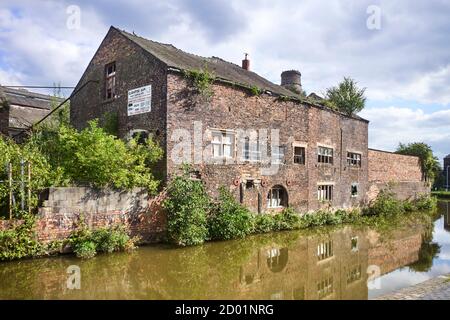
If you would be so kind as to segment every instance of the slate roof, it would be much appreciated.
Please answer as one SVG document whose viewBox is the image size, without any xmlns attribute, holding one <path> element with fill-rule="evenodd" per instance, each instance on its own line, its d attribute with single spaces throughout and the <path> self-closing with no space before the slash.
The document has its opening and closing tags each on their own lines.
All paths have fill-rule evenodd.
<svg viewBox="0 0 450 320">
<path fill-rule="evenodd" d="M 184 70 L 197 70 L 207 68 L 208 71 L 213 72 L 216 77 L 251 87 L 254 86 L 282 95 L 300 97 L 291 91 L 273 83 L 253 72 L 244 69 L 240 66 L 226 61 L 217 57 L 204 57 L 185 52 L 177 48 L 170 44 L 165 44 L 149 40 L 122 30 L 116 29 L 126 37 L 163 62 L 169 67 Z"/>
<path fill-rule="evenodd" d="M 62 99 L 51 97 L 53 96 L 28 91 L 23 89 L 14 89 L 0 86 L 0 99 L 7 102 L 9 113 L 9 127 L 12 128 L 25 129 L 37 122 L 47 115 L 51 109 L 51 103 L 53 99 L 62 102 Z"/>
<path fill-rule="evenodd" d="M 245 86 L 250 87 L 256 86 L 260 89 L 266 90 L 278 95 L 296 98 L 310 105 L 314 106 L 351 118 L 367 122 L 367 120 L 357 115 L 348 115 L 338 111 L 334 111 L 320 103 L 320 99 L 307 99 L 279 85 L 275 84 L 253 72 L 244 69 L 240 66 L 217 57 L 204 57 L 189 53 L 183 51 L 170 44 L 159 43 L 111 26 L 111 28 L 117 31 L 171 68 L 188 71 L 189 70 L 198 70 L 206 68 L 211 72 L 219 79 L 228 81 Z"/>
</svg>

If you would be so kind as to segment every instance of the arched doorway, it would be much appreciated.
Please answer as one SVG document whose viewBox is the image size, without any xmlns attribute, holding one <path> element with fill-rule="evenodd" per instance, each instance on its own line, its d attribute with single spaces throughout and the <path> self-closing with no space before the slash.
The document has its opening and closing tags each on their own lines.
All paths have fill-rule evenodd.
<svg viewBox="0 0 450 320">
<path fill-rule="evenodd" d="M 270 209 L 279 209 L 288 207 L 288 195 L 287 191 L 283 186 L 279 185 L 274 185 L 269 191 L 267 195 L 267 207 Z"/>
</svg>

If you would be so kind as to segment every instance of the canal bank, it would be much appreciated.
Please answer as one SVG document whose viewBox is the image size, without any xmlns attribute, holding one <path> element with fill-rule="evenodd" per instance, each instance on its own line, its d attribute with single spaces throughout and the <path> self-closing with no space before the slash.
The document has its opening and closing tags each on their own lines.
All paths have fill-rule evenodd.
<svg viewBox="0 0 450 320">
<path fill-rule="evenodd" d="M 450 300 L 450 274 L 440 276 L 426 281 L 417 285 L 405 288 L 401 290 L 376 298 L 375 300 Z"/>
</svg>

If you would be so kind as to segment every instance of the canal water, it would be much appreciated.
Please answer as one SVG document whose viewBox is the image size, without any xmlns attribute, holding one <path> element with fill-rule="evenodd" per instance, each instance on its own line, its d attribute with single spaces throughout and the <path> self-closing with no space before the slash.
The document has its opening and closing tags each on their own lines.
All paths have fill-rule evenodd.
<svg viewBox="0 0 450 320">
<path fill-rule="evenodd" d="M 163 245 L 142 247 L 131 254 L 121 253 L 99 256 L 91 260 L 83 261 L 70 256 L 0 263 L 0 299 L 297 299 L 368 299 L 419 283 L 436 276 L 450 273 L 450 202 L 439 202 L 439 212 L 432 219 L 380 232 L 374 229 L 345 226 L 337 228 L 318 228 L 314 230 L 277 233 L 250 237 L 243 240 L 211 243 L 198 247 L 178 249 Z M 68 280 L 76 280 L 69 272 L 80 267 L 80 289 L 68 289 Z M 77 282 L 69 282 L 69 288 L 73 288 Z"/>
</svg>

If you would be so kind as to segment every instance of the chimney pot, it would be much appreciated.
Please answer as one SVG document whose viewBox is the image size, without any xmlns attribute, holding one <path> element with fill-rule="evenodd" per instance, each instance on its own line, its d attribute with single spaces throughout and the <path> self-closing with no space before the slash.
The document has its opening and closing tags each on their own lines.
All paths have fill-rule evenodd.
<svg viewBox="0 0 450 320">
<path fill-rule="evenodd" d="M 243 61 L 242 59 L 242 68 L 248 71 L 250 70 L 250 60 L 248 58 L 248 53 L 245 53 L 245 57 Z"/>
</svg>

